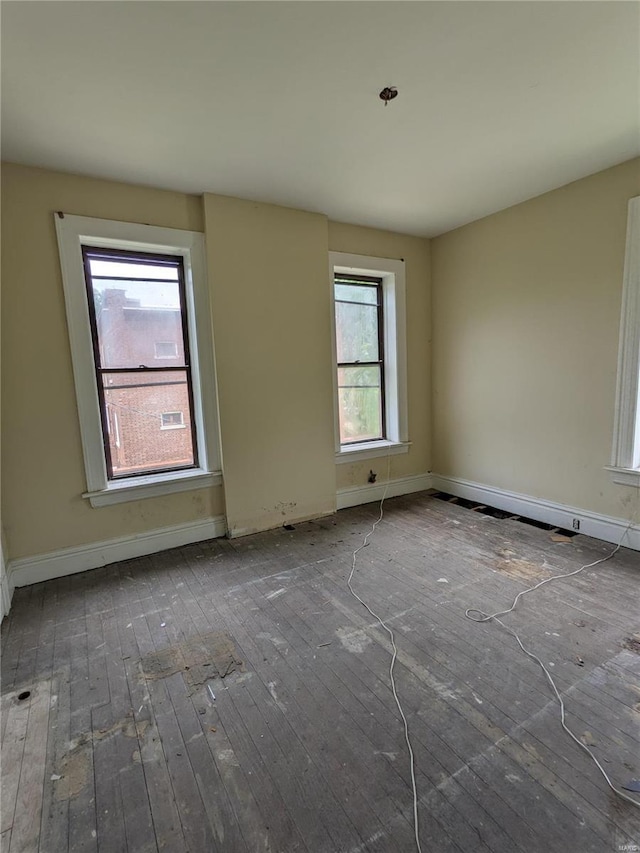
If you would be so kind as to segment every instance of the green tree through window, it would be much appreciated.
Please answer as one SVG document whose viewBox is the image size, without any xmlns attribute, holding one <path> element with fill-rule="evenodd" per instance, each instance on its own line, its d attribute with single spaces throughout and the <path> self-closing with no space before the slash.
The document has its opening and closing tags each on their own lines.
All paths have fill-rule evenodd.
<svg viewBox="0 0 640 853">
<path fill-rule="evenodd" d="M 340 437 L 341 444 L 385 439 L 382 286 L 381 279 L 363 276 L 346 276 L 338 273 L 334 279 Z"/>
</svg>

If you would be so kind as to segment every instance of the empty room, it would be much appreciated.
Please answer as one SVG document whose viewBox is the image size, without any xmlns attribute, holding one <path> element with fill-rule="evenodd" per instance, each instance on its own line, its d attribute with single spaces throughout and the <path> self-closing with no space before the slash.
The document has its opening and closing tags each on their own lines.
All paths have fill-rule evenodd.
<svg viewBox="0 0 640 853">
<path fill-rule="evenodd" d="M 1 730 L 0 849 L 15 853 L 640 853 L 640 1 L 368 2 L 1 0 L 2 93 Z"/>
</svg>

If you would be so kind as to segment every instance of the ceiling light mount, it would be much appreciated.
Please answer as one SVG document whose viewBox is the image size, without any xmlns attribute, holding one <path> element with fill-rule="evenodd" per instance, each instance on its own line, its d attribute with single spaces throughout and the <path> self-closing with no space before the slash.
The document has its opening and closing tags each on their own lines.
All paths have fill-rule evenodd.
<svg viewBox="0 0 640 853">
<path fill-rule="evenodd" d="M 380 99 L 384 101 L 385 108 L 391 100 L 397 97 L 398 93 L 397 89 L 394 85 L 389 87 L 385 87 L 379 94 Z"/>
</svg>

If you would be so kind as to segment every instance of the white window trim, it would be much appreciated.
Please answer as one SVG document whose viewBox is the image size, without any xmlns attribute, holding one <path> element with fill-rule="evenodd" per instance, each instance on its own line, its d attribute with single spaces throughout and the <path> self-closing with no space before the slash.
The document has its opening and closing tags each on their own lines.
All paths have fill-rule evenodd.
<svg viewBox="0 0 640 853">
<path fill-rule="evenodd" d="M 406 335 L 406 298 L 405 265 L 403 260 L 387 259 L 336 252 L 329 252 L 331 294 L 334 407 L 335 457 L 337 464 L 407 452 L 410 445 L 408 438 L 407 375 Z M 385 411 L 387 439 L 381 441 L 340 444 L 337 373 L 337 352 L 335 322 L 335 300 L 334 277 L 336 273 L 343 273 L 381 278 L 383 292 Z"/>
<path fill-rule="evenodd" d="M 628 213 L 621 318 L 614 434 L 611 465 L 606 467 L 611 472 L 613 481 L 620 484 L 640 487 L 640 385 L 639 381 L 640 365 L 640 196 L 629 200 Z"/>
<path fill-rule="evenodd" d="M 195 232 L 57 213 L 54 217 L 58 241 L 87 485 L 84 495 L 94 507 L 217 485 L 221 482 L 218 415 L 213 343 L 206 272 L 204 234 Z M 185 471 L 167 472 L 108 482 L 104 453 L 99 401 L 95 378 L 94 360 L 81 249 L 82 244 L 168 254 L 183 257 L 194 404 L 193 414 L 198 445 L 199 467 Z"/>
</svg>

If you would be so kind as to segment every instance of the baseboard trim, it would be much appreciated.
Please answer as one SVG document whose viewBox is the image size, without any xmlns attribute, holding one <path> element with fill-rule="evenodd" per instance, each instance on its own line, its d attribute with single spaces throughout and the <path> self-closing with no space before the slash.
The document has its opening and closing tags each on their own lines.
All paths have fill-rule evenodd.
<svg viewBox="0 0 640 853">
<path fill-rule="evenodd" d="M 386 482 L 345 488 L 337 491 L 337 506 L 338 510 L 368 503 L 380 501 L 385 493 Z M 420 474 L 389 481 L 386 497 L 394 497 L 415 492 L 423 491 L 432 488 L 432 474 Z"/>
<path fill-rule="evenodd" d="M 0 549 L 0 622 L 9 611 L 11 606 L 12 597 L 13 593 L 13 589 L 10 584 L 9 577 L 4 557 L 4 548 Z"/>
<path fill-rule="evenodd" d="M 640 526 L 636 524 L 629 527 L 629 520 L 607 516 L 576 507 L 557 503 L 510 491 L 453 477 L 433 474 L 431 487 L 453 495 L 482 503 L 519 515 L 571 530 L 574 519 L 578 519 L 580 523 L 579 533 L 618 545 L 624 536 L 623 546 L 640 551 Z"/>
<path fill-rule="evenodd" d="M 226 536 L 226 522 L 223 515 L 208 519 L 157 529 L 147 533 L 114 539 L 60 550 L 36 556 L 9 560 L 8 573 L 10 591 L 16 588 L 96 568 L 116 562 L 154 553 L 191 543 Z"/>
<path fill-rule="evenodd" d="M 116 562 L 154 553 L 192 543 L 225 536 L 227 531 L 224 515 L 205 520 L 167 527 L 143 534 L 119 538 L 60 550 L 37 556 L 9 560 L 2 586 L 2 611 L 8 612 L 14 588 L 20 587 L 89 570 Z M 435 474 L 422 474 L 391 480 L 385 496 L 392 497 L 428 490 L 432 488 L 520 515 L 572 530 L 574 518 L 580 520 L 580 533 L 618 545 L 624 537 L 623 546 L 640 551 L 640 525 L 629 526 L 628 520 L 603 515 L 579 508 L 557 503 L 454 477 Z M 337 510 L 380 501 L 387 485 L 383 482 L 340 489 L 337 494 Z"/>
</svg>

